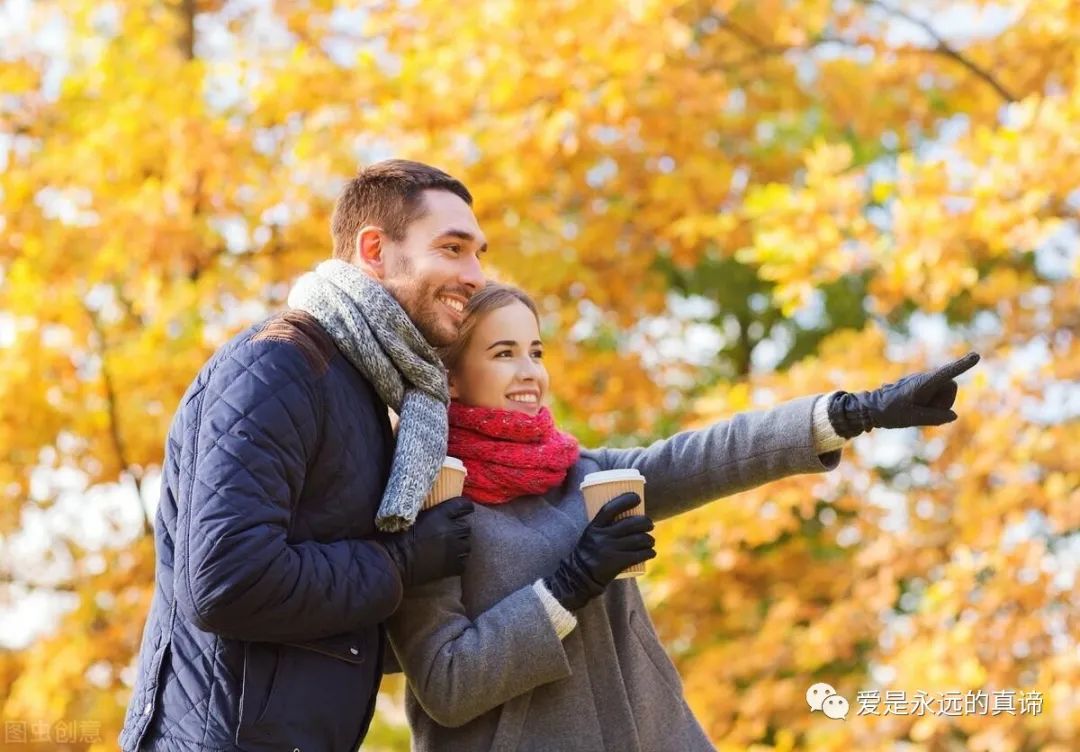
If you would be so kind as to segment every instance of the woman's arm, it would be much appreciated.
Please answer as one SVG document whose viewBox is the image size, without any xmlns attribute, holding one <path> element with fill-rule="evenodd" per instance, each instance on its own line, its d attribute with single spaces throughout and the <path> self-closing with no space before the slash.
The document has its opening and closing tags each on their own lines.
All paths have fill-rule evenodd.
<svg viewBox="0 0 1080 752">
<path fill-rule="evenodd" d="M 450 577 L 410 590 L 395 615 L 387 622 L 389 639 L 412 690 L 422 708 L 441 726 L 458 727 L 536 687 L 568 676 L 572 673 L 561 641 L 577 622 L 539 582 L 514 592 L 473 620 L 468 619 L 461 601 L 461 577 Z"/>
<path fill-rule="evenodd" d="M 646 448 L 622 449 L 605 448 L 589 451 L 603 469 L 632 468 L 639 470 L 646 478 L 646 513 L 656 521 L 694 508 L 708 501 L 791 475 L 831 470 L 837 466 L 843 441 L 832 429 L 826 412 L 828 394 L 793 400 L 768 411 L 745 412 L 702 429 L 683 432 L 656 442 Z"/>
</svg>

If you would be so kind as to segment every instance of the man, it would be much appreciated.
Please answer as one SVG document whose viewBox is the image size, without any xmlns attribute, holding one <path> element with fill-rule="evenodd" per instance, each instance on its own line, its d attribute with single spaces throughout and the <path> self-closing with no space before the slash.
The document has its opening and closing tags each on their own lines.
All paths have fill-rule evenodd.
<svg viewBox="0 0 1080 752">
<path fill-rule="evenodd" d="M 286 750 L 318 752 L 356 750 L 370 723 L 382 669 L 385 620 L 398 608 L 404 588 L 460 573 L 469 550 L 468 501 L 455 499 L 417 517 L 417 510 L 445 452 L 446 381 L 433 348 L 455 340 L 464 304 L 485 282 L 478 262 L 487 245 L 471 209 L 472 197 L 461 183 L 433 167 L 394 159 L 364 168 L 342 191 L 332 219 L 335 258 L 304 278 L 290 297 L 291 308 L 239 334 L 210 358 L 183 398 L 168 437 L 156 527 L 156 587 L 142 641 L 137 678 L 120 741 L 124 750 Z M 401 413 L 401 434 L 394 443 L 386 407 Z"/>
</svg>

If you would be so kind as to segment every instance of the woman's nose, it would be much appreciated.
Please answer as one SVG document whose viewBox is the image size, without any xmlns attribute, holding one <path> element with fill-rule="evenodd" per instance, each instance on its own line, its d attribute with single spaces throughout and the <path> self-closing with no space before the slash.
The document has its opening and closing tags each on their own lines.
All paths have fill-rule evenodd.
<svg viewBox="0 0 1080 752">
<path fill-rule="evenodd" d="M 527 356 L 519 360 L 518 377 L 525 381 L 536 381 L 539 377 L 539 366 L 531 357 Z"/>
</svg>

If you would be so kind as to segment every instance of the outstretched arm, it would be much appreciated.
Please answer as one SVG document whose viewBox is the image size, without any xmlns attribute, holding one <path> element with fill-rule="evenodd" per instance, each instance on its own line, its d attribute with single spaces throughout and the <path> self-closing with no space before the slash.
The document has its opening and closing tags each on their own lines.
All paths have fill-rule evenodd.
<svg viewBox="0 0 1080 752">
<path fill-rule="evenodd" d="M 656 442 L 646 448 L 620 449 L 604 448 L 590 452 L 604 469 L 633 468 L 645 475 L 646 513 L 656 521 L 692 509 L 708 501 L 794 474 L 826 471 L 838 466 L 842 441 L 828 425 L 826 394 L 787 402 L 771 410 L 744 412 L 703 429 L 686 431 Z"/>
<path fill-rule="evenodd" d="M 875 428 L 896 428 L 940 425 L 957 419 L 952 407 L 958 391 L 954 379 L 974 366 L 980 360 L 977 353 L 971 353 L 934 370 L 910 375 L 872 391 L 854 393 L 840 392 L 797 399 L 770 410 L 743 413 L 704 429 L 684 432 L 639 449 L 602 449 L 592 452 L 602 468 L 637 468 L 646 478 L 646 511 L 657 520 L 686 511 L 708 501 L 790 475 L 830 470 L 838 464 L 844 440 Z"/>
</svg>

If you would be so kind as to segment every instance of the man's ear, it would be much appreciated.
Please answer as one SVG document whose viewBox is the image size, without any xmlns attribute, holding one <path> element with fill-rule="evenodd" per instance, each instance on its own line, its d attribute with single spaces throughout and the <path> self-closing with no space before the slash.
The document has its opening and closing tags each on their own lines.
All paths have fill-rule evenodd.
<svg viewBox="0 0 1080 752">
<path fill-rule="evenodd" d="M 448 373 L 448 377 L 449 395 L 451 399 L 458 399 L 460 396 L 459 390 L 458 390 L 454 376 L 450 373 Z"/>
<path fill-rule="evenodd" d="M 360 229 L 356 235 L 354 252 L 353 256 L 355 265 L 377 279 L 382 279 L 385 272 L 384 245 L 384 234 L 382 229 L 376 226 L 369 225 Z"/>
</svg>

